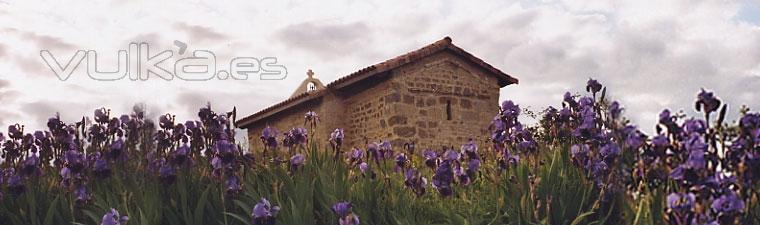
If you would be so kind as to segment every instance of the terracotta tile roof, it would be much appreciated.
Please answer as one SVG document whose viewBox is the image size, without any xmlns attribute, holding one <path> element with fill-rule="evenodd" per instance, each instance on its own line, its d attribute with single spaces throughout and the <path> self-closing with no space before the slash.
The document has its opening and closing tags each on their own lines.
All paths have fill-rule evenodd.
<svg viewBox="0 0 760 225">
<path fill-rule="evenodd" d="M 235 123 L 237 127 L 243 128 L 257 121 L 268 117 L 276 113 L 306 101 L 320 97 L 329 89 L 339 89 L 377 74 L 397 68 L 406 64 L 431 55 L 440 51 L 447 50 L 462 57 L 469 60 L 473 63 L 496 75 L 499 80 L 499 84 L 502 88 L 507 85 L 519 83 L 517 79 L 503 72 L 464 50 L 452 44 L 452 40 L 449 36 L 416 50 L 385 61 L 380 63 L 363 68 L 326 85 L 326 88 L 293 96 L 285 100 L 239 120 Z"/>
</svg>

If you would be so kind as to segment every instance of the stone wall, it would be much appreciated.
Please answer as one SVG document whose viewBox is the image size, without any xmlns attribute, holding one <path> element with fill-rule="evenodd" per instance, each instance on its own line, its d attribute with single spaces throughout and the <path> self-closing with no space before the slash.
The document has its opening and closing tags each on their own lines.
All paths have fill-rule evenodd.
<svg viewBox="0 0 760 225">
<path fill-rule="evenodd" d="M 396 146 L 400 146 L 407 142 L 414 141 L 419 149 L 426 148 L 440 148 L 444 146 L 453 146 L 457 148 L 470 138 L 482 141 L 489 136 L 487 128 L 498 109 L 499 88 L 496 78 L 462 60 L 458 57 L 446 52 L 442 52 L 397 69 L 393 73 L 393 77 L 389 80 L 390 90 L 389 95 L 395 98 L 386 99 L 387 114 L 382 117 L 380 123 L 388 124 L 386 130 L 389 134 L 385 138 L 392 141 Z"/>
<path fill-rule="evenodd" d="M 382 119 L 389 114 L 390 109 L 385 102 L 400 98 L 389 91 L 389 82 L 385 79 L 374 79 L 354 85 L 343 92 L 346 93 L 343 102 L 345 112 L 344 126 L 346 137 L 345 143 L 347 147 L 357 147 L 364 148 L 367 141 L 371 142 L 375 141 L 386 140 L 391 134 L 388 130 L 388 123 Z"/>
<path fill-rule="evenodd" d="M 399 148 L 405 143 L 414 141 L 419 148 L 439 148 L 443 146 L 459 146 L 470 138 L 483 141 L 489 136 L 487 128 L 498 109 L 499 86 L 496 78 L 450 53 L 442 52 L 391 71 L 386 79 L 378 79 L 355 85 L 346 92 L 343 102 L 345 117 L 343 125 L 346 131 L 346 146 L 364 147 L 365 141 L 389 140 Z"/>
</svg>

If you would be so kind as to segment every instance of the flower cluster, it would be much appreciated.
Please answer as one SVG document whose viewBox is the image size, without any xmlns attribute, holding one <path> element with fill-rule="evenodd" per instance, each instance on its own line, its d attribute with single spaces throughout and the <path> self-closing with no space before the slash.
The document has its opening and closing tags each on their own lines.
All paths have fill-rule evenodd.
<svg viewBox="0 0 760 225">
<path fill-rule="evenodd" d="M 491 132 L 491 140 L 493 143 L 493 149 L 499 154 L 498 163 L 501 169 L 507 169 L 510 164 L 515 165 L 520 159 L 519 154 L 529 154 L 536 155 L 538 149 L 538 145 L 533 136 L 532 132 L 524 128 L 518 119 L 521 111 L 519 106 L 510 100 L 505 100 L 501 105 L 500 111 L 493 119 L 490 126 Z"/>
<path fill-rule="evenodd" d="M 668 219 L 677 224 L 743 224 L 742 217 L 746 210 L 746 203 L 750 201 L 752 188 L 759 180 L 756 174 L 760 171 L 757 159 L 760 148 L 758 144 L 760 117 L 755 113 L 745 113 L 736 129 L 729 129 L 723 125 L 727 106 L 711 93 L 702 89 L 697 96 L 695 108 L 703 113 L 705 119 L 689 118 L 683 120 L 681 116 L 673 115 L 667 109 L 660 112 L 657 135 L 639 156 L 640 168 L 637 174 L 644 183 L 660 183 L 666 179 L 674 181 L 675 185 L 668 188 L 670 193 L 667 197 Z M 711 126 L 710 114 L 719 112 L 715 125 Z"/>
<path fill-rule="evenodd" d="M 466 186 L 473 182 L 477 177 L 481 162 L 481 155 L 477 152 L 478 148 L 474 141 L 471 139 L 460 147 L 460 151 L 449 149 L 440 154 L 431 150 L 427 150 L 422 153 L 425 160 L 425 165 L 434 169 L 434 174 L 432 177 L 432 184 L 441 196 L 447 197 L 453 195 L 453 184 L 457 183 L 461 185 Z"/>
<path fill-rule="evenodd" d="M 629 155 L 634 155 L 643 144 L 647 137 L 634 126 L 628 124 L 621 117 L 623 109 L 617 101 L 610 102 L 605 98 L 606 90 L 597 80 L 589 79 L 586 86 L 586 91 L 592 95 L 577 97 L 566 91 L 564 96 L 561 109 L 549 108 L 545 113 L 541 122 L 542 127 L 550 138 L 566 141 L 570 140 L 573 144 L 570 148 L 570 154 L 573 165 L 582 169 L 586 172 L 588 178 L 603 190 L 605 201 L 611 194 L 625 190 L 626 186 L 630 184 L 629 177 L 631 163 L 627 160 Z"/>
</svg>

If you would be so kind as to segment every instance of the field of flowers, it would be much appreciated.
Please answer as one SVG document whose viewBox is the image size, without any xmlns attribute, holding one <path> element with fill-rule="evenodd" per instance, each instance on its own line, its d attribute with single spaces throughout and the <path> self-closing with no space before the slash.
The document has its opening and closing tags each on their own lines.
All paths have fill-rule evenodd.
<svg viewBox="0 0 760 225">
<path fill-rule="evenodd" d="M 711 93 L 703 90 L 697 96 L 695 117 L 663 110 L 655 134 L 647 135 L 623 118 L 623 106 L 606 97 L 606 88 L 594 80 L 588 80 L 586 94 L 579 96 L 566 93 L 560 110 L 550 107 L 540 113 L 540 124 L 524 127 L 517 118 L 523 111 L 512 101 L 503 102 L 490 127 L 490 139 L 463 143 L 459 149 L 415 149 L 415 145 L 393 146 L 381 140 L 356 149 L 342 146 L 343 132 L 339 127 L 331 134 L 329 143 L 317 143 L 311 132 L 319 125 L 316 113 L 306 113 L 304 126 L 280 133 L 270 128 L 265 129 L 261 138 L 266 148 L 246 150 L 235 142 L 234 112 L 214 112 L 209 106 L 199 109 L 197 120 L 180 121 L 168 113 L 153 121 L 138 107 L 132 113 L 118 116 L 106 108 L 97 109 L 91 117 L 69 124 L 56 117 L 50 118 L 45 131 L 26 131 L 22 125 L 11 125 L 5 134 L 0 133 L 2 148 L 0 168 L 0 224 L 50 225 L 55 224 L 362 224 L 760 224 L 758 201 L 760 174 L 760 115 L 743 108 L 738 122 L 729 123 L 725 121 L 727 106 Z"/>
</svg>

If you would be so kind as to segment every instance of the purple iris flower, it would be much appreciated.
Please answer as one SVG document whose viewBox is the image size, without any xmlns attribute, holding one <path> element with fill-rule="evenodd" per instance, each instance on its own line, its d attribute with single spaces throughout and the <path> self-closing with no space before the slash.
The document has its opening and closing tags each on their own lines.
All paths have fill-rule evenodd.
<svg viewBox="0 0 760 225">
<path fill-rule="evenodd" d="M 668 195 L 667 200 L 668 208 L 674 212 L 682 216 L 691 211 L 694 205 L 696 198 L 695 194 L 689 193 L 681 193 L 675 192 Z"/>
<path fill-rule="evenodd" d="M 23 137 L 23 131 L 22 127 L 18 124 L 13 124 L 15 125 L 10 125 L 8 128 L 8 134 L 9 138 L 14 139 L 22 139 Z"/>
<path fill-rule="evenodd" d="M 343 129 L 337 128 L 330 134 L 330 136 L 329 140 L 333 148 L 340 148 L 343 142 L 344 137 L 344 133 Z"/>
<path fill-rule="evenodd" d="M 85 157 L 83 153 L 76 150 L 68 150 L 65 154 L 65 162 L 67 166 L 71 171 L 73 173 L 80 173 L 85 167 Z"/>
<path fill-rule="evenodd" d="M 589 79 L 587 82 L 586 90 L 594 94 L 598 92 L 602 89 L 602 86 L 597 80 L 593 79 Z"/>
<path fill-rule="evenodd" d="M 61 186 L 67 187 L 68 186 L 72 183 L 72 179 L 74 179 L 75 178 L 74 173 L 73 175 L 71 171 L 68 167 L 64 167 L 60 170 L 59 174 L 62 179 L 61 184 Z"/>
<path fill-rule="evenodd" d="M 619 119 L 622 112 L 623 109 L 617 101 L 613 101 L 609 106 L 609 109 L 608 107 L 609 114 L 612 119 Z"/>
<path fill-rule="evenodd" d="M 167 163 L 162 158 L 162 162 L 161 165 L 159 169 L 159 177 L 164 184 L 173 184 L 176 179 L 176 173 L 175 169 L 171 164 Z"/>
<path fill-rule="evenodd" d="M 96 177 L 101 178 L 106 178 L 110 176 L 111 175 L 111 171 L 108 165 L 107 160 L 102 157 L 100 153 L 101 152 L 96 152 L 91 155 L 92 157 L 93 167 L 93 171 Z"/>
<path fill-rule="evenodd" d="M 357 148 L 352 148 L 352 149 L 349 155 L 349 159 L 353 162 L 361 161 L 361 158 L 362 160 L 364 154 L 362 150 Z"/>
<path fill-rule="evenodd" d="M 579 106 L 583 109 L 590 109 L 593 111 L 594 102 L 595 102 L 593 98 L 592 97 L 584 96 L 585 97 L 581 97 L 579 101 Z"/>
<path fill-rule="evenodd" d="M 713 190 L 717 192 L 722 191 L 725 187 L 727 191 L 729 187 L 729 186 L 735 184 L 736 184 L 737 180 L 736 176 L 732 175 L 728 175 L 724 173 L 716 173 L 715 175 L 707 178 L 704 182 L 705 185 L 713 189 Z"/>
<path fill-rule="evenodd" d="M 451 150 L 447 150 L 444 154 L 444 160 L 449 161 L 458 161 L 460 158 L 460 154 L 456 151 Z"/>
<path fill-rule="evenodd" d="M 420 172 L 413 168 L 410 168 L 405 171 L 404 176 L 405 174 L 405 179 L 404 183 L 406 187 L 411 189 L 415 194 L 417 197 L 424 195 L 427 185 L 427 179 L 423 177 L 420 173 Z"/>
<path fill-rule="evenodd" d="M 675 123 L 674 119 L 671 115 L 671 113 L 668 109 L 664 109 L 659 115 L 659 123 L 663 124 L 664 125 L 669 125 Z"/>
<path fill-rule="evenodd" d="M 515 166 L 519 163 L 520 159 L 519 155 L 515 154 L 511 154 L 510 152 L 506 150 L 502 150 L 501 152 L 501 156 L 499 156 L 498 163 L 500 169 L 504 170 L 510 167 L 511 166 Z"/>
<path fill-rule="evenodd" d="M 455 177 L 456 177 L 460 184 L 465 185 L 465 186 L 469 185 L 471 181 L 470 176 L 469 177 L 465 170 L 465 169 L 462 168 L 461 165 L 458 164 L 454 166 L 453 171 Z"/>
<path fill-rule="evenodd" d="M 427 149 L 423 151 L 423 156 L 425 159 L 425 164 L 432 169 L 434 169 L 435 168 L 437 163 L 436 160 L 438 159 L 438 155 L 435 151 L 428 149 Z"/>
<path fill-rule="evenodd" d="M 214 170 L 214 174 L 220 173 L 224 166 L 222 160 L 222 159 L 217 156 L 216 156 L 212 158 L 211 163 L 212 169 Z"/>
<path fill-rule="evenodd" d="M 319 117 L 316 112 L 312 111 L 309 111 L 304 114 L 305 123 L 306 124 L 310 122 L 312 126 L 316 125 L 316 123 L 320 121 Z"/>
<path fill-rule="evenodd" d="M 699 135 L 693 132 L 683 144 L 684 145 L 686 150 L 690 152 L 696 151 L 700 151 L 702 152 L 707 151 L 708 147 L 703 138 Z"/>
<path fill-rule="evenodd" d="M 594 163 L 591 169 L 591 174 L 596 180 L 597 185 L 601 187 L 602 186 L 604 185 L 604 179 L 608 172 L 609 172 L 609 169 L 608 164 L 601 160 L 595 163 Z"/>
<path fill-rule="evenodd" d="M 492 128 L 497 131 L 503 131 L 507 129 L 506 124 L 499 116 L 497 116 L 493 118 L 491 125 Z"/>
<path fill-rule="evenodd" d="M 129 216 L 120 216 L 118 211 L 113 208 L 112 208 L 103 216 L 102 220 L 101 225 L 120 225 L 124 224 L 129 220 Z"/>
<path fill-rule="evenodd" d="M 359 168 L 362 173 L 365 174 L 366 174 L 369 169 L 369 165 L 365 162 L 363 162 L 359 164 Z"/>
<path fill-rule="evenodd" d="M 721 103 L 719 99 L 714 96 L 712 92 L 708 92 L 703 89 L 701 89 L 701 90 L 697 97 L 696 108 L 699 111 L 704 111 L 705 113 L 709 113 L 713 112 L 717 110 Z"/>
<path fill-rule="evenodd" d="M 220 140 L 215 143 L 214 147 L 215 153 L 222 156 L 230 154 L 233 154 L 235 150 L 235 144 L 227 140 Z"/>
<path fill-rule="evenodd" d="M 453 190 L 451 184 L 454 178 L 454 174 L 451 167 L 450 161 L 444 159 L 438 166 L 432 178 L 433 180 L 433 187 L 438 191 L 441 196 L 446 197 L 453 195 Z"/>
<path fill-rule="evenodd" d="M 468 163 L 468 171 L 472 171 L 474 172 L 478 171 L 481 165 L 481 161 L 477 159 L 471 159 Z"/>
<path fill-rule="evenodd" d="M 8 188 L 10 192 L 17 195 L 23 193 L 26 189 L 24 178 L 20 174 L 16 174 L 11 171 L 11 173 L 8 179 Z M 5 171 L 8 172 L 8 170 Z"/>
<path fill-rule="evenodd" d="M 723 195 L 714 200 L 711 205 L 712 210 L 717 213 L 720 220 L 724 220 L 719 217 L 727 217 L 732 216 L 738 213 L 744 212 L 745 206 L 744 202 L 734 191 L 729 189 L 725 191 Z"/>
<path fill-rule="evenodd" d="M 269 126 L 266 126 L 262 131 L 261 139 L 264 146 L 272 149 L 277 148 L 278 143 L 276 139 L 277 135 L 277 131 L 273 128 Z"/>
<path fill-rule="evenodd" d="M 378 145 L 378 147 L 382 157 L 385 158 L 391 158 L 393 155 L 393 151 L 391 143 L 388 141 L 384 141 Z"/>
<path fill-rule="evenodd" d="M 159 116 L 159 126 L 162 128 L 166 129 L 170 129 L 174 128 L 174 116 L 173 116 L 169 114 L 167 114 Z"/>
<path fill-rule="evenodd" d="M 240 181 L 238 177 L 234 175 L 230 175 L 225 182 L 226 188 L 226 193 L 229 195 L 233 195 L 238 193 L 243 190 Z"/>
<path fill-rule="evenodd" d="M 110 155 L 111 159 L 117 159 L 123 156 L 125 145 L 123 139 L 119 138 L 112 142 L 110 146 L 109 145 Z"/>
<path fill-rule="evenodd" d="M 189 155 L 191 150 L 189 145 L 185 144 L 183 144 L 183 145 L 177 148 L 172 154 L 172 161 L 171 161 L 174 165 L 179 166 L 185 164 L 187 161 L 189 164 Z"/>
<path fill-rule="evenodd" d="M 185 122 L 185 126 L 187 130 L 195 130 L 196 128 L 200 128 L 202 126 L 201 123 L 202 122 L 189 120 Z"/>
<path fill-rule="evenodd" d="M 760 180 L 760 153 L 752 153 L 749 152 L 745 153 L 746 158 L 745 161 L 748 168 L 747 172 L 745 175 L 750 181 L 755 182 L 759 180 Z"/>
<path fill-rule="evenodd" d="M 605 161 L 610 162 L 614 161 L 615 157 L 617 157 L 620 153 L 620 149 L 616 144 L 612 143 L 608 143 L 608 144 L 602 147 L 600 151 L 600 154 Z"/>
<path fill-rule="evenodd" d="M 740 126 L 744 134 L 749 134 L 752 138 L 749 139 L 754 139 L 755 143 L 760 143 L 760 113 L 746 113 L 740 120 Z"/>
<path fill-rule="evenodd" d="M 689 119 L 684 122 L 683 127 L 684 132 L 688 134 L 694 133 L 703 134 L 706 132 L 706 124 L 704 120 L 698 119 Z"/>
<path fill-rule="evenodd" d="M 589 153 L 589 146 L 585 144 L 577 144 L 570 147 L 570 156 L 572 157 L 574 165 L 580 167 L 586 167 L 587 161 L 588 163 Z"/>
<path fill-rule="evenodd" d="M 628 135 L 626 139 L 626 144 L 629 148 L 633 149 L 637 149 L 641 147 L 645 142 L 647 138 L 647 136 L 642 133 L 638 130 L 635 130 L 635 131 L 628 133 Z"/>
<path fill-rule="evenodd" d="M 374 143 L 368 143 L 367 146 L 367 160 L 371 159 L 369 158 L 371 157 L 379 166 L 379 162 L 380 154 L 382 154 L 379 149 L 379 144 L 372 142 Z"/>
<path fill-rule="evenodd" d="M 33 135 L 35 140 L 42 141 L 40 140 L 45 140 L 49 134 L 49 133 L 41 131 L 35 131 Z"/>
<path fill-rule="evenodd" d="M 704 151 L 691 151 L 687 160 L 686 163 L 690 168 L 697 169 L 701 169 L 705 168 L 706 164 L 706 162 L 704 156 Z"/>
<path fill-rule="evenodd" d="M 260 202 L 255 205 L 252 211 L 253 223 L 255 225 L 274 225 L 276 221 L 275 218 L 281 208 L 278 206 L 271 206 L 270 202 L 266 198 L 262 198 Z"/>
<path fill-rule="evenodd" d="M 303 166 L 305 162 L 305 157 L 301 154 L 296 154 L 290 158 L 290 168 L 291 172 L 295 172 L 295 171 Z"/>
<path fill-rule="evenodd" d="M 358 225 L 359 223 L 359 218 L 355 215 L 352 212 L 352 207 L 351 203 L 343 201 L 333 204 L 332 208 L 333 212 L 339 217 L 339 225 Z"/>
<path fill-rule="evenodd" d="M 471 158 L 473 158 L 477 157 L 477 153 L 478 147 L 474 140 L 470 139 L 469 140 L 469 141 L 461 146 L 460 151 L 461 149 L 462 154 L 464 154 Z"/>
<path fill-rule="evenodd" d="M 590 138 L 595 134 L 596 126 L 596 114 L 592 107 L 584 107 L 581 111 L 581 124 L 573 131 L 573 135 L 577 137 Z"/>
<path fill-rule="evenodd" d="M 102 108 L 94 110 L 94 118 L 96 122 L 101 123 L 105 123 L 109 122 L 109 116 L 110 110 L 108 110 L 104 108 Z"/>
<path fill-rule="evenodd" d="M 344 217 L 351 213 L 351 209 L 352 207 L 350 203 L 348 202 L 343 201 L 335 204 L 332 207 L 333 212 L 335 213 L 340 217 Z"/>
<path fill-rule="evenodd" d="M 520 110 L 519 105 L 513 104 L 515 103 L 510 100 L 505 100 L 507 101 L 502 102 L 502 115 L 507 118 L 510 119 L 517 118 L 520 114 Z"/>
<path fill-rule="evenodd" d="M 572 113 L 570 110 L 570 108 L 563 108 L 559 110 L 558 115 L 558 121 L 561 122 L 568 122 Z"/>
<path fill-rule="evenodd" d="M 491 125 L 490 126 L 492 130 L 491 135 L 491 139 L 494 143 L 497 148 L 502 148 L 501 145 L 506 139 L 507 138 L 506 131 L 507 127 L 506 123 L 502 120 L 500 116 L 496 116 L 492 121 Z"/>
<path fill-rule="evenodd" d="M 658 135 L 652 138 L 652 143 L 655 148 L 660 149 L 664 149 L 670 146 L 670 143 L 668 137 L 664 135 Z"/>
<path fill-rule="evenodd" d="M 91 200 L 89 193 L 87 191 L 86 187 L 83 185 L 79 185 L 74 191 L 76 205 L 84 205 L 88 202 Z"/>
<path fill-rule="evenodd" d="M 23 176 L 27 176 L 36 175 L 38 176 L 42 174 L 42 170 L 40 168 L 40 161 L 39 157 L 35 155 L 31 155 L 25 159 L 22 165 L 22 170 L 21 168 L 20 172 Z"/>
<path fill-rule="evenodd" d="M 534 152 L 538 149 L 538 145 L 537 144 L 534 140 L 530 139 L 528 140 L 524 140 L 518 143 L 518 149 L 519 149 L 524 152 Z"/>
<path fill-rule="evenodd" d="M 396 161 L 395 170 L 397 172 L 401 172 L 403 168 L 404 169 L 408 159 L 404 153 L 400 153 L 396 156 L 395 163 Z"/>
<path fill-rule="evenodd" d="M 304 128 L 293 128 L 289 131 L 284 134 L 285 137 L 283 141 L 283 145 L 287 147 L 292 147 L 296 145 L 303 145 L 307 144 L 308 140 L 308 131 Z"/>
<path fill-rule="evenodd" d="M 570 92 L 566 92 L 563 97 L 563 102 L 567 103 L 570 107 L 574 108 L 577 104 L 574 97 Z"/>
<path fill-rule="evenodd" d="M 688 152 L 688 158 L 685 164 L 690 168 L 698 169 L 702 169 L 705 167 L 706 163 L 704 156 L 706 151 L 708 147 L 702 138 L 702 137 L 697 134 L 692 134 L 686 142 L 685 144 L 685 148 Z"/>
</svg>

